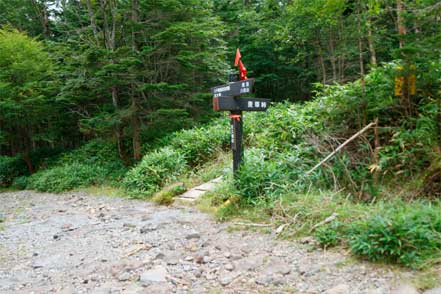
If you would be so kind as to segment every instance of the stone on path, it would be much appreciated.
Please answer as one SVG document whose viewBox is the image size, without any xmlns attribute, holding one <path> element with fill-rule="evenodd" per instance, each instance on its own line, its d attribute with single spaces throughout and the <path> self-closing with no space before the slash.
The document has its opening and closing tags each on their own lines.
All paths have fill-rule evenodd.
<svg viewBox="0 0 441 294">
<path fill-rule="evenodd" d="M 416 287 L 413 286 L 408 284 L 402 284 L 404 285 L 400 285 L 392 290 L 391 293 L 392 294 L 418 294 L 419 292 Z"/>
<path fill-rule="evenodd" d="M 431 289 L 424 292 L 424 294 L 441 294 L 441 287 L 438 287 Z"/>
<path fill-rule="evenodd" d="M 348 285 L 344 284 L 340 284 L 330 289 L 325 292 L 327 294 L 349 294 L 351 293 L 350 288 Z"/>
<path fill-rule="evenodd" d="M 156 282 L 166 282 L 167 270 L 165 267 L 161 266 L 157 266 L 153 268 L 144 272 L 140 275 L 140 283 L 149 285 L 148 284 Z"/>
<path fill-rule="evenodd" d="M 195 202 L 197 200 L 203 195 L 208 192 L 214 190 L 217 184 L 221 182 L 222 178 L 223 177 L 219 177 L 201 185 L 197 186 L 186 192 L 176 198 L 179 201 L 189 203 Z"/>
</svg>

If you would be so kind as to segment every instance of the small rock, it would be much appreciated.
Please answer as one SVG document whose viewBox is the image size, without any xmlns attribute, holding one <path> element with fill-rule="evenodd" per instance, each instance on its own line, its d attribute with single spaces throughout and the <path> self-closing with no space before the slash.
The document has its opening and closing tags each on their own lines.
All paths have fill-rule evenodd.
<svg viewBox="0 0 441 294">
<path fill-rule="evenodd" d="M 276 286 L 280 286 L 284 284 L 285 282 L 285 281 L 282 275 L 275 275 L 273 278 L 271 283 Z"/>
<path fill-rule="evenodd" d="M 327 294 L 347 294 L 351 293 L 350 291 L 350 287 L 346 284 L 340 284 L 330 289 L 325 292 Z"/>
<path fill-rule="evenodd" d="M 235 280 L 240 274 L 238 273 L 229 273 L 231 274 L 223 275 L 219 280 L 219 281 L 222 286 L 226 286 Z"/>
<path fill-rule="evenodd" d="M 212 259 L 208 256 L 204 256 L 203 259 L 203 263 L 209 263 L 211 260 Z"/>
<path fill-rule="evenodd" d="M 255 283 L 259 285 L 265 286 L 271 283 L 272 281 L 272 277 L 270 276 L 264 275 L 262 276 L 261 276 L 257 278 L 256 277 Z"/>
<path fill-rule="evenodd" d="M 231 253 L 229 252 L 225 252 L 224 255 L 224 257 L 229 258 L 231 257 Z"/>
<path fill-rule="evenodd" d="M 193 261 L 194 258 L 191 256 L 187 256 L 185 259 L 185 261 Z"/>
<path fill-rule="evenodd" d="M 300 241 L 301 244 L 305 244 L 312 245 L 316 244 L 316 242 L 315 238 L 311 236 L 306 236 L 308 237 L 301 238 Z"/>
<path fill-rule="evenodd" d="M 161 283 L 157 283 L 149 285 L 146 287 L 145 291 L 139 292 L 140 293 L 145 293 L 164 294 L 168 294 L 172 292 L 171 286 L 166 283 L 162 282 Z"/>
<path fill-rule="evenodd" d="M 424 294 L 441 294 L 441 287 L 438 287 L 431 289 L 424 292 Z"/>
<path fill-rule="evenodd" d="M 200 238 L 200 234 L 196 232 L 192 232 L 194 233 L 187 234 L 185 238 L 188 240 L 193 239 L 198 239 Z"/>
<path fill-rule="evenodd" d="M 157 226 L 147 225 L 145 226 L 144 226 L 140 229 L 140 233 L 142 234 L 146 234 L 146 233 L 154 231 L 158 229 L 158 227 Z"/>
<path fill-rule="evenodd" d="M 172 253 L 164 257 L 164 261 L 168 264 L 166 265 L 175 265 L 179 263 L 180 256 L 179 255 L 175 253 Z"/>
<path fill-rule="evenodd" d="M 365 293 L 366 294 L 382 294 L 388 292 L 386 291 L 385 290 L 381 288 L 376 289 L 370 288 L 372 289 L 367 289 Z"/>
<path fill-rule="evenodd" d="M 407 284 L 402 284 L 404 285 L 400 285 L 392 290 L 391 293 L 392 294 L 418 294 L 419 292 L 415 286 Z"/>
<path fill-rule="evenodd" d="M 197 264 L 202 264 L 204 260 L 204 256 L 200 255 L 196 255 L 194 259 Z"/>
<path fill-rule="evenodd" d="M 38 261 L 37 261 L 33 263 L 32 266 L 33 269 L 43 268 L 44 266 L 44 264 Z"/>
<path fill-rule="evenodd" d="M 62 230 L 66 232 L 71 231 L 75 230 L 74 229 L 72 224 L 65 224 L 62 226 Z"/>
<path fill-rule="evenodd" d="M 167 270 L 165 267 L 161 266 L 157 266 L 147 271 L 146 271 L 141 274 L 139 279 L 142 284 L 149 284 L 153 282 L 166 282 Z"/>
<path fill-rule="evenodd" d="M 60 239 L 60 235 L 59 234 L 55 234 L 54 236 L 53 234 L 53 239 L 56 240 Z"/>
<path fill-rule="evenodd" d="M 194 276 L 197 278 L 200 278 L 202 274 L 202 270 L 199 269 L 194 272 Z"/>
<path fill-rule="evenodd" d="M 234 269 L 234 265 L 230 263 L 229 263 L 225 265 L 225 269 L 229 271 L 235 270 Z"/>
<path fill-rule="evenodd" d="M 128 272 L 124 272 L 122 273 L 118 276 L 118 280 L 122 282 L 130 280 L 130 274 Z"/>
</svg>

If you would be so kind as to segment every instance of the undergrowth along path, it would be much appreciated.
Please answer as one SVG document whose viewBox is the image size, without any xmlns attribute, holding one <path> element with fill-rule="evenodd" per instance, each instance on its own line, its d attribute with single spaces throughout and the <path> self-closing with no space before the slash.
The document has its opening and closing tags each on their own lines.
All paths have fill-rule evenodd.
<svg viewBox="0 0 441 294">
<path fill-rule="evenodd" d="M 187 207 L 169 207 L 157 206 L 149 202 L 102 196 L 90 196 L 84 193 L 46 194 L 28 191 L 0 193 L 0 211 L 4 218 L 3 227 L 0 231 L 0 293 L 238 293 L 390 293 L 405 279 L 411 278 L 411 272 L 397 271 L 387 267 L 358 262 L 338 252 L 313 250 L 306 244 L 276 240 L 272 235 L 256 232 L 232 230 L 229 223 L 217 223 L 207 215 Z"/>
</svg>

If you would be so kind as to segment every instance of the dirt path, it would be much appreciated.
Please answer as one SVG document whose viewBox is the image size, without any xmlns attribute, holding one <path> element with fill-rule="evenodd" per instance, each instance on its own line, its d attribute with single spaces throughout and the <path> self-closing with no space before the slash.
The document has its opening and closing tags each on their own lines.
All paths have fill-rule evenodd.
<svg viewBox="0 0 441 294">
<path fill-rule="evenodd" d="M 0 212 L 4 219 L 0 229 L 0 293 L 208 293 L 389 293 L 399 279 L 398 275 L 387 269 L 356 262 L 338 253 L 313 250 L 308 252 L 308 246 L 292 242 L 277 241 L 272 236 L 245 231 L 228 232 L 228 224 L 218 224 L 208 216 L 193 209 L 159 207 L 147 202 L 106 197 L 88 196 L 83 193 L 70 193 L 58 195 L 24 191 L 0 194 Z"/>
</svg>

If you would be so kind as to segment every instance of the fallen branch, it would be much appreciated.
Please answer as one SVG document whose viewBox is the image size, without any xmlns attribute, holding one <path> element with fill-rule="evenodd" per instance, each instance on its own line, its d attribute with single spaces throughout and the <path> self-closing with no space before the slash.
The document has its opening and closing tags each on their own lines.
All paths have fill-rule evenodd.
<svg viewBox="0 0 441 294">
<path fill-rule="evenodd" d="M 149 250 L 153 247 L 149 244 L 145 244 L 135 249 L 128 253 L 122 258 L 126 258 L 135 254 L 139 252 L 140 251 L 145 250 Z"/>
<path fill-rule="evenodd" d="M 237 222 L 232 224 L 242 226 L 262 227 L 270 227 L 273 225 L 269 224 L 265 224 L 251 223 Z"/>
<path fill-rule="evenodd" d="M 331 216 L 328 217 L 324 220 L 316 224 L 310 229 L 309 233 L 313 232 L 314 230 L 318 228 L 318 227 L 331 222 L 335 220 L 337 218 L 338 214 L 334 212 Z"/>
<path fill-rule="evenodd" d="M 324 159 L 316 165 L 310 170 L 305 174 L 308 175 L 310 174 L 319 167 L 325 163 L 330 159 L 343 148 L 348 144 L 366 131 L 377 123 L 374 122 L 372 122 L 366 126 L 361 130 L 348 139 L 343 143 L 336 149 Z"/>
</svg>

